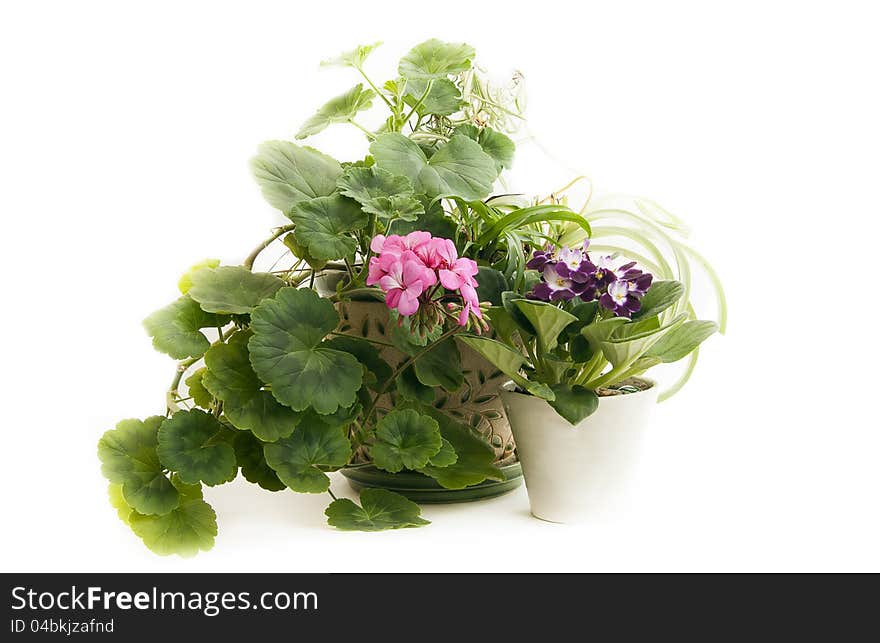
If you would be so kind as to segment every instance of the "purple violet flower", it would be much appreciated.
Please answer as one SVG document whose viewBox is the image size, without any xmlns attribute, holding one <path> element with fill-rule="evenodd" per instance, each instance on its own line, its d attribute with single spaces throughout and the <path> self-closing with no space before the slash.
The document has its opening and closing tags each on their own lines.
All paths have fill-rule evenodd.
<svg viewBox="0 0 880 643">
<path fill-rule="evenodd" d="M 557 301 L 562 300 L 566 301 L 574 298 L 576 294 L 573 289 L 574 284 L 571 279 L 564 277 L 558 270 L 559 264 L 548 263 L 545 267 L 542 274 L 543 280 L 535 286 L 530 295 L 534 298 L 546 301 Z"/>
<path fill-rule="evenodd" d="M 633 293 L 630 289 L 629 281 L 617 280 L 609 285 L 606 292 L 600 296 L 599 301 L 600 306 L 612 312 L 619 317 L 623 317 L 630 318 L 632 314 L 638 311 L 641 307 L 640 296 Z"/>
<path fill-rule="evenodd" d="M 526 264 L 526 268 L 542 271 L 548 263 L 552 263 L 556 261 L 556 252 L 554 246 L 550 245 L 543 250 L 537 250 L 533 253 L 533 257 Z"/>
</svg>

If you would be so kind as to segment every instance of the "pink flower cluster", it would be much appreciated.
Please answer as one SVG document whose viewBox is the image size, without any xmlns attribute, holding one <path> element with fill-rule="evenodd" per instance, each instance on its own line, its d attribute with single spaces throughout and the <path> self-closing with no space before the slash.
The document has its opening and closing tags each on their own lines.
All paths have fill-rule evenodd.
<svg viewBox="0 0 880 643">
<path fill-rule="evenodd" d="M 421 305 L 432 301 L 438 283 L 450 291 L 457 291 L 464 303 L 458 318 L 458 323 L 463 326 L 467 325 L 470 314 L 482 320 L 478 297 L 475 288 L 479 285 L 475 278 L 478 272 L 477 262 L 467 258 L 460 258 L 453 242 L 445 238 L 433 238 L 429 232 L 415 231 L 405 236 L 391 235 L 376 235 L 371 242 L 371 249 L 377 255 L 370 259 L 367 285 L 378 285 L 385 292 L 387 307 L 396 309 L 401 316 L 410 316 L 416 313 Z"/>
</svg>

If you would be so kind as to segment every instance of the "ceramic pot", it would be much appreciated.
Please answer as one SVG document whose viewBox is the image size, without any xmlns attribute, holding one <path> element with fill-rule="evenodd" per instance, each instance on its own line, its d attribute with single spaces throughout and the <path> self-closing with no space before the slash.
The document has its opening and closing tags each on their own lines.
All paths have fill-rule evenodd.
<svg viewBox="0 0 880 643">
<path fill-rule="evenodd" d="M 605 516 L 625 506 L 638 464 L 643 433 L 648 416 L 657 400 L 658 388 L 655 382 L 639 378 L 650 387 L 638 392 L 600 398 L 598 409 L 577 425 L 571 425 L 541 398 L 504 389 L 500 394 L 516 440 L 518 454 L 522 466 L 532 514 L 543 520 L 564 523 L 578 523 Z"/>
<path fill-rule="evenodd" d="M 449 393 L 439 388 L 435 390 L 434 407 L 452 416 L 473 429 L 495 450 L 496 464 L 505 465 L 516 461 L 514 440 L 499 394 L 506 377 L 483 357 L 464 345 L 458 343 L 465 383 L 457 392 Z M 388 310 L 384 303 L 376 301 L 351 301 L 337 305 L 342 321 L 340 331 L 350 335 L 391 343 L 390 333 L 391 323 Z M 379 346 L 381 355 L 394 369 L 407 358 L 404 354 L 392 346 Z M 396 401 L 396 391 L 381 397 L 378 407 L 380 412 L 390 410 Z"/>
</svg>

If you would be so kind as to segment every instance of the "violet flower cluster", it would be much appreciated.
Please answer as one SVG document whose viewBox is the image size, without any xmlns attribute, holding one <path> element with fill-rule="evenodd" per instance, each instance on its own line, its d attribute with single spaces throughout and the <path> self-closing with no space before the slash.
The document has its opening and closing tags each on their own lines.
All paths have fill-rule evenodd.
<svg viewBox="0 0 880 643">
<path fill-rule="evenodd" d="M 371 250 L 377 254 L 370 259 L 367 285 L 377 285 L 384 291 L 387 306 L 405 317 L 414 315 L 423 307 L 435 305 L 434 296 L 439 286 L 460 296 L 462 304 L 458 316 L 459 325 L 466 326 L 471 315 L 481 321 L 483 316 L 476 290 L 478 267 L 475 261 L 460 257 L 452 240 L 444 238 L 435 238 L 427 231 L 415 231 L 405 236 L 391 235 L 376 235 L 371 242 Z M 459 308 L 454 303 L 450 308 Z"/>
<path fill-rule="evenodd" d="M 558 250 L 552 246 L 535 252 L 526 267 L 542 272 L 542 279 L 529 294 L 530 298 L 546 301 L 568 301 L 578 297 L 586 302 L 598 300 L 600 306 L 620 317 L 629 317 L 640 309 L 642 298 L 652 283 L 653 276 L 635 267 L 637 263 L 631 262 L 616 266 L 612 256 L 602 256 L 594 263 L 586 251 L 590 243 L 587 239 L 581 248 L 570 248 L 563 246 Z"/>
</svg>

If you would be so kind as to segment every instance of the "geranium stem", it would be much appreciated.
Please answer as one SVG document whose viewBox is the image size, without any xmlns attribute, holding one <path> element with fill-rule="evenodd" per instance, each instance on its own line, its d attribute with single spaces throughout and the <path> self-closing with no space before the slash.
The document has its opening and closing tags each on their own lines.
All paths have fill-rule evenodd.
<svg viewBox="0 0 880 643">
<path fill-rule="evenodd" d="M 250 253 L 243 263 L 244 268 L 253 269 L 253 265 L 260 253 L 264 250 L 274 241 L 287 232 L 291 231 L 295 228 L 295 224 L 289 224 L 276 229 L 272 236 L 265 240 Z"/>
</svg>

